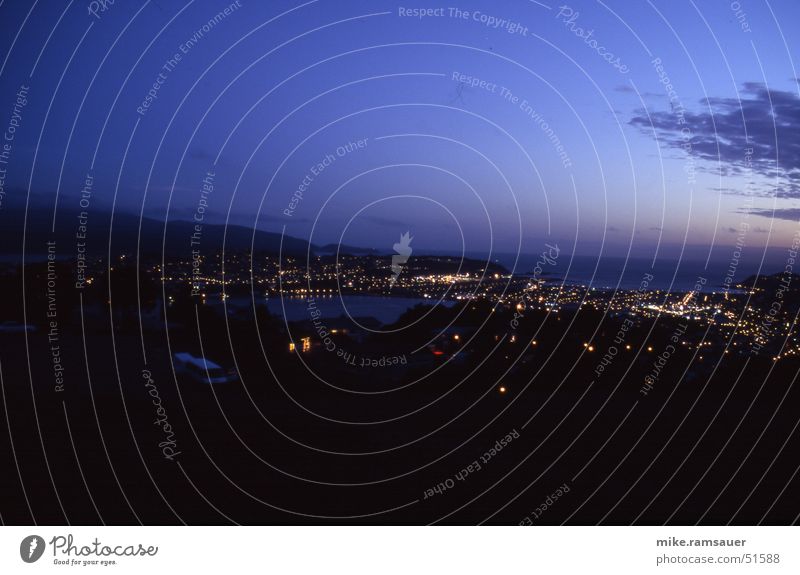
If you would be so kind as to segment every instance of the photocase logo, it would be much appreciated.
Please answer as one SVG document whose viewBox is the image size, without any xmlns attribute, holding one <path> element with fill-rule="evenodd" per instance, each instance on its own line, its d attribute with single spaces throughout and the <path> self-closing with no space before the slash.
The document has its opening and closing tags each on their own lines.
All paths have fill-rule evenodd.
<svg viewBox="0 0 800 575">
<path fill-rule="evenodd" d="M 390 286 L 393 286 L 396 282 L 404 267 L 412 253 L 412 248 L 410 247 L 410 243 L 413 239 L 408 231 L 400 236 L 400 241 L 392 246 L 396 253 L 396 254 L 392 256 L 392 263 L 391 267 L 392 275 L 390 279 Z"/>
<path fill-rule="evenodd" d="M 37 535 L 30 535 L 23 539 L 20 545 L 20 555 L 23 561 L 27 563 L 33 563 L 40 559 L 45 550 L 45 542 L 43 538 Z"/>
</svg>

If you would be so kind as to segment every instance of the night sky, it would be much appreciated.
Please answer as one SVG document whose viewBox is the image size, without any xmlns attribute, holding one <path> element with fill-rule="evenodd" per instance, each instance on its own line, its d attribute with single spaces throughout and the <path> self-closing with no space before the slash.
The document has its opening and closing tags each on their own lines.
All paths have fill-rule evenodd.
<svg viewBox="0 0 800 575">
<path fill-rule="evenodd" d="M 7 142 L 0 217 L 25 208 L 77 212 L 88 174 L 92 180 L 92 207 L 170 220 L 192 220 L 203 198 L 204 221 L 251 226 L 307 239 L 319 245 L 334 242 L 388 251 L 403 232 L 410 231 L 415 249 L 461 252 L 539 252 L 546 241 L 583 254 L 677 256 L 685 243 L 702 256 L 726 257 L 741 234 L 749 247 L 787 247 L 800 227 L 800 87 L 793 55 L 798 54 L 800 5 L 792 0 L 772 2 L 572 1 L 568 5 L 522 0 L 418 4 L 377 0 L 144 2 L 99 3 L 8 0 L 0 3 L 1 82 L 0 125 Z"/>
</svg>

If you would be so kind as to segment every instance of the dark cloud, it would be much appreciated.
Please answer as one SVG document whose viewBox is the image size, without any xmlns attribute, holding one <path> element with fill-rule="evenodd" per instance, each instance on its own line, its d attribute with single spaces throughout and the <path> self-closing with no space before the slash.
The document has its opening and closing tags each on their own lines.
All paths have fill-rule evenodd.
<svg viewBox="0 0 800 575">
<path fill-rule="evenodd" d="M 655 128 L 660 141 L 672 147 L 686 150 L 683 128 L 689 128 L 691 135 L 691 148 L 687 151 L 695 157 L 712 162 L 716 171 L 727 176 L 752 176 L 768 184 L 747 183 L 746 189 L 738 190 L 741 195 L 757 194 L 783 198 L 800 198 L 800 98 L 796 93 L 770 89 L 759 83 L 745 83 L 739 98 L 707 98 L 700 101 L 702 111 L 696 112 L 675 108 L 671 111 L 653 112 L 649 115 L 639 109 L 629 123 L 649 133 Z M 683 112 L 684 124 L 679 124 L 680 112 Z"/>
<path fill-rule="evenodd" d="M 636 94 L 644 99 L 665 99 L 665 95 L 662 93 L 646 92 L 638 92 L 631 86 L 627 84 L 623 84 L 615 87 L 614 90 L 617 92 L 631 94 Z"/>
<path fill-rule="evenodd" d="M 749 213 L 758 216 L 775 219 L 794 221 L 800 223 L 800 208 L 782 208 L 780 209 L 752 209 L 748 210 Z"/>
</svg>

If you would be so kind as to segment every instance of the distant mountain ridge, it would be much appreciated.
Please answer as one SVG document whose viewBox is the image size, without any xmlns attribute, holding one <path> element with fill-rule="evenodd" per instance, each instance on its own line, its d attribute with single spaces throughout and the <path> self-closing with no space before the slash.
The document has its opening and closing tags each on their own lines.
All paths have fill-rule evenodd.
<svg viewBox="0 0 800 575">
<path fill-rule="evenodd" d="M 332 255 L 337 253 L 341 254 L 356 255 L 387 255 L 387 252 L 381 252 L 373 248 L 364 248 L 342 244 L 334 244 L 330 243 L 323 246 L 314 248 L 317 254 L 328 254 Z"/>
<path fill-rule="evenodd" d="M 196 222 L 180 220 L 166 222 L 125 213 L 115 213 L 112 220 L 110 212 L 88 211 L 83 219 L 80 212 L 59 210 L 55 228 L 52 228 L 52 211 L 37 209 L 29 211 L 26 226 L 23 215 L 9 211 L 0 211 L 0 254 L 18 254 L 24 252 L 28 254 L 44 254 L 47 250 L 47 242 L 54 242 L 59 256 L 75 255 L 81 242 L 89 254 L 101 254 L 108 251 L 110 237 L 112 253 L 134 253 L 139 249 L 141 253 L 150 255 L 163 253 L 168 256 L 179 256 L 189 254 L 195 249 L 203 253 L 212 253 L 223 249 L 233 252 L 248 251 L 264 252 L 276 254 L 282 251 L 286 255 L 301 257 L 317 249 L 307 241 L 278 233 L 252 229 L 244 226 L 203 223 L 198 230 Z"/>
</svg>

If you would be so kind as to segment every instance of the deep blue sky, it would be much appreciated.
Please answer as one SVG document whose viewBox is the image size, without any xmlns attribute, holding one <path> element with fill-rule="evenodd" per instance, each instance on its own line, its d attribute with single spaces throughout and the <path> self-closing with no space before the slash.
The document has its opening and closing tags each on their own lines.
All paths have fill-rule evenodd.
<svg viewBox="0 0 800 575">
<path fill-rule="evenodd" d="M 792 0 L 740 3 L 718 2 L 571 1 L 568 5 L 524 0 L 455 2 L 468 18 L 451 17 L 448 4 L 366 1 L 245 1 L 201 36 L 169 72 L 163 68 L 171 56 L 230 2 L 116 2 L 97 18 L 87 13 L 87 3 L 38 2 L 7 0 L 0 7 L 1 86 L 0 130 L 6 131 L 20 86 L 30 86 L 5 180 L 6 211 L 30 190 L 34 203 L 69 211 L 78 210 L 79 193 L 96 152 L 92 208 L 111 207 L 119 180 L 116 209 L 161 218 L 190 219 L 197 208 L 207 170 L 216 173 L 205 221 L 255 225 L 324 243 L 340 241 L 386 251 L 408 229 L 419 249 L 461 250 L 462 236 L 467 251 L 540 251 L 546 240 L 584 253 L 641 254 L 677 254 L 682 244 L 717 247 L 727 257 L 745 223 L 747 246 L 787 246 L 797 229 L 800 107 L 797 64 L 800 5 Z M 680 148 L 681 134 L 659 74 L 669 77 L 693 139 L 690 153 Z M 161 71 L 162 83 L 144 116 L 136 112 Z M 443 8 L 443 14 L 421 19 L 399 13 L 412 8 Z M 305 176 L 309 185 L 290 217 L 283 213 Z M 476 12 L 512 23 L 518 31 L 490 27 Z M 453 78 L 455 72 L 486 82 L 486 87 L 464 85 Z M 366 146 L 338 156 L 337 147 L 366 139 Z M 316 176 L 311 169 L 330 153 L 336 159 Z M 594 46 L 618 58 L 616 67 L 606 62 Z M 578 36 L 579 28 L 596 40 L 596 46 Z M 697 170 L 693 182 L 685 169 Z M 661 72 L 651 61 L 661 58 Z"/>
</svg>

